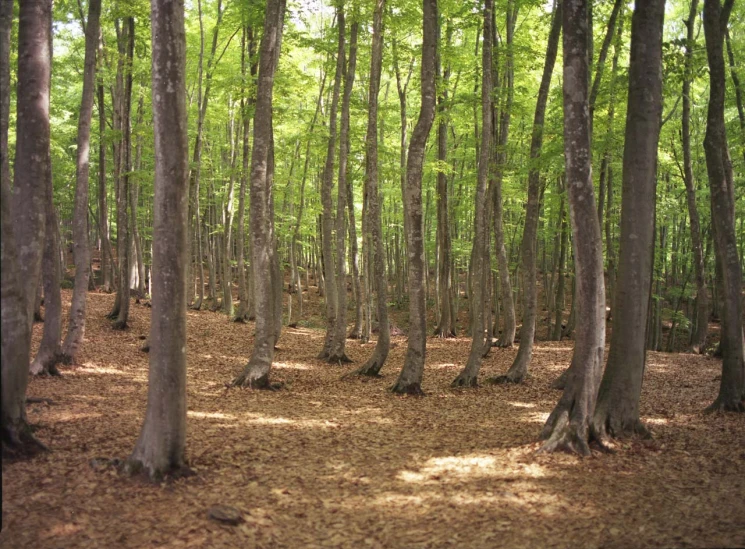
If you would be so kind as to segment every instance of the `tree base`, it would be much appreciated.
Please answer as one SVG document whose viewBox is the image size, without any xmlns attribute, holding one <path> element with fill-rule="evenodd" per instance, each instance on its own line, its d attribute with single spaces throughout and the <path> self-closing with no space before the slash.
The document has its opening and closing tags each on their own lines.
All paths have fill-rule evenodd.
<svg viewBox="0 0 745 549">
<path fill-rule="evenodd" d="M 745 402 L 741 399 L 731 398 L 733 399 L 725 399 L 720 396 L 709 406 L 703 412 L 707 414 L 719 412 L 745 413 Z"/>
<path fill-rule="evenodd" d="M 128 325 L 126 321 L 117 321 L 112 324 L 112 329 L 115 330 L 119 331 L 123 331 L 128 329 Z"/>
<path fill-rule="evenodd" d="M 487 384 L 495 385 L 516 384 L 521 384 L 525 378 L 525 374 L 514 376 L 514 377 L 508 373 L 503 375 L 491 377 L 486 380 Z"/>
<path fill-rule="evenodd" d="M 190 477 L 196 473 L 185 464 L 170 464 L 166 466 L 157 466 L 153 464 L 149 464 L 140 459 L 134 458 L 130 458 L 121 466 L 121 472 L 125 475 L 131 477 L 139 477 L 151 483 L 156 483 L 167 482 Z"/>
<path fill-rule="evenodd" d="M 395 394 L 418 396 L 425 396 L 425 394 L 421 388 L 421 386 L 419 382 L 408 383 L 399 381 L 389 389 Z"/>
<path fill-rule="evenodd" d="M 29 371 L 32 375 L 39 377 L 62 377 L 62 374 L 56 365 L 56 359 L 53 364 L 52 362 L 36 367 L 32 363 L 32 366 Z"/>
<path fill-rule="evenodd" d="M 590 426 L 590 439 L 598 443 L 603 449 L 607 449 L 607 443 L 609 439 L 620 439 L 638 437 L 647 440 L 653 439 L 651 431 L 639 420 L 625 421 L 614 419 L 606 414 L 602 421 L 593 421 Z"/>
<path fill-rule="evenodd" d="M 18 421 L 11 424 L 3 425 L 1 438 L 2 442 L 2 460 L 16 461 L 33 457 L 43 452 L 49 451 L 48 447 L 41 442 L 33 435 L 31 426 L 25 421 Z"/>
<path fill-rule="evenodd" d="M 551 388 L 558 390 L 564 390 L 567 382 L 569 373 L 568 367 L 559 377 L 552 382 Z"/>
<path fill-rule="evenodd" d="M 451 387 L 456 388 L 476 388 L 479 386 L 478 381 L 478 376 L 469 374 L 462 371 L 453 381 L 451 384 Z"/>
<path fill-rule="evenodd" d="M 250 368 L 246 368 L 243 372 L 228 384 L 229 387 L 249 388 L 256 390 L 263 390 L 276 391 L 281 389 L 284 385 L 284 383 L 277 382 L 273 383 L 270 382 L 268 373 L 262 375 L 258 377 L 252 372 Z"/>
<path fill-rule="evenodd" d="M 344 363 L 354 363 L 344 352 L 340 355 L 329 355 L 326 359 L 329 364 L 336 364 L 341 365 Z"/>
</svg>

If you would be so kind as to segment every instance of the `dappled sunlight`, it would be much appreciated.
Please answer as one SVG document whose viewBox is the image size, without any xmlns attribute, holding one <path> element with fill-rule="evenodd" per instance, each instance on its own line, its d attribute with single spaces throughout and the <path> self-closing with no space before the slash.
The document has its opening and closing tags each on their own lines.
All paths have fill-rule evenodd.
<svg viewBox="0 0 745 549">
<path fill-rule="evenodd" d="M 310 370 L 314 369 L 310 365 L 297 362 L 278 362 L 274 361 L 272 365 L 273 368 L 279 369 L 302 370 Z"/>
<path fill-rule="evenodd" d="M 549 412 L 532 412 L 534 413 L 527 414 L 521 417 L 520 420 L 521 422 L 530 423 L 536 423 L 541 425 L 545 424 L 550 414 Z"/>
<path fill-rule="evenodd" d="M 222 419 L 235 420 L 237 419 L 234 415 L 214 412 L 206 412 L 188 411 L 186 416 L 190 417 L 202 419 Z"/>
<path fill-rule="evenodd" d="M 509 405 L 519 408 L 535 408 L 535 404 L 533 403 L 517 402 L 508 402 Z"/>
<path fill-rule="evenodd" d="M 454 369 L 458 367 L 458 365 L 454 363 L 437 363 L 435 364 L 428 364 L 427 366 L 428 368 L 437 369 Z"/>
<path fill-rule="evenodd" d="M 335 428 L 340 426 L 338 423 L 326 420 L 306 419 L 294 419 L 282 417 L 271 417 L 260 414 L 252 413 L 245 413 L 243 423 L 259 425 L 289 425 L 299 427 L 322 428 Z"/>
<path fill-rule="evenodd" d="M 545 477 L 545 473 L 542 467 L 536 463 L 526 464 L 516 463 L 502 459 L 498 459 L 494 456 L 479 454 L 470 454 L 472 455 L 431 458 L 417 471 L 404 470 L 399 472 L 396 478 L 404 482 L 422 484 L 437 482 L 455 482 L 492 477 L 509 478 L 513 480 L 524 477 L 535 478 Z"/>
</svg>

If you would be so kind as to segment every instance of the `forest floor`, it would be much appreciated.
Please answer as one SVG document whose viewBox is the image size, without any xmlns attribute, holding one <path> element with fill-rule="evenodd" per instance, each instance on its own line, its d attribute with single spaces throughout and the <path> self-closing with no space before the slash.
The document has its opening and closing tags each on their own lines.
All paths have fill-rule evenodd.
<svg viewBox="0 0 745 549">
<path fill-rule="evenodd" d="M 615 453 L 582 458 L 564 454 L 536 455 L 538 433 L 560 394 L 549 385 L 570 362 L 572 342 L 538 342 L 529 377 L 524 384 L 455 390 L 448 387 L 468 355 L 469 339 L 428 339 L 423 398 L 394 396 L 388 390 L 402 364 L 407 340 L 397 336 L 381 379 L 339 379 L 355 366 L 339 367 L 316 360 L 324 332 L 307 328 L 284 329 L 275 358 L 273 379 L 284 382 L 284 389 L 274 392 L 228 389 L 224 385 L 240 372 L 251 350 L 253 324 L 234 324 L 218 313 L 188 311 L 188 459 L 197 475 L 158 486 L 123 477 L 98 458 L 127 458 L 140 431 L 146 404 L 148 355 L 139 350 L 148 331 L 150 308 L 133 304 L 129 331 L 114 332 L 105 318 L 114 296 L 90 292 L 86 341 L 78 367 L 63 367 L 63 377 L 30 379 L 28 395 L 53 401 L 28 405 L 29 418 L 52 451 L 25 462 L 3 463 L 2 524 L 0 546 L 9 548 L 116 547 L 346 547 L 353 548 L 464 547 L 745 547 L 745 415 L 701 414 L 717 395 L 720 361 L 694 355 L 650 353 L 641 400 L 641 416 L 655 436 L 651 441 L 633 440 L 617 444 Z M 484 362 L 482 377 L 505 372 L 517 350 L 494 350 Z M 234 527 L 209 520 L 207 511 L 216 504 L 238 508 L 243 521 Z M 348 340 L 348 355 L 359 365 L 375 346 Z M 63 292 L 63 302 L 69 307 L 70 291 Z M 35 325 L 37 345 L 42 325 Z"/>
</svg>

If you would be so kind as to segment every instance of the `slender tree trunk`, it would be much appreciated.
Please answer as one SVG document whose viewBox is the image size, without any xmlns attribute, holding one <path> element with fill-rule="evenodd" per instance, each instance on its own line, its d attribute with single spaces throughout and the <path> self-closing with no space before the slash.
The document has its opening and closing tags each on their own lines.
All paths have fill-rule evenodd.
<svg viewBox="0 0 745 549">
<path fill-rule="evenodd" d="M 653 268 L 657 154 L 662 112 L 662 42 L 665 0 L 637 0 L 632 19 L 628 101 L 624 144 L 620 248 L 619 255 L 619 281 L 609 355 L 599 392 L 591 427 L 593 437 L 601 441 L 608 436 L 618 437 L 635 433 L 647 433 L 639 419 L 639 401 L 646 361 L 645 339 Z"/>
<path fill-rule="evenodd" d="M 485 290 L 485 271 L 488 267 L 488 243 L 487 230 L 488 224 L 486 212 L 487 190 L 492 131 L 492 105 L 491 101 L 492 83 L 492 46 L 493 0 L 485 0 L 483 10 L 482 82 L 481 87 L 481 115 L 482 128 L 475 199 L 474 234 L 471 258 L 472 290 L 470 294 L 471 302 L 471 334 L 472 340 L 470 352 L 466 365 L 453 382 L 453 386 L 477 386 L 477 380 L 484 352 L 486 326 L 484 315 Z"/>
<path fill-rule="evenodd" d="M 338 311 L 338 295 L 336 285 L 336 278 L 334 257 L 332 197 L 334 164 L 336 147 L 337 131 L 337 115 L 341 84 L 344 73 L 345 57 L 345 23 L 344 8 L 341 4 L 337 9 L 337 27 L 338 33 L 337 58 L 329 118 L 329 134 L 326 158 L 322 177 L 321 196 L 323 211 L 321 220 L 322 252 L 323 270 L 325 285 L 326 332 L 322 349 L 317 358 L 332 361 L 332 341 L 336 327 Z"/>
<path fill-rule="evenodd" d="M 551 338 L 556 341 L 560 341 L 563 329 L 563 313 L 565 306 L 565 270 L 568 232 L 567 234 L 567 222 L 565 210 L 565 190 L 561 178 L 559 179 L 561 195 L 560 210 L 560 249 L 557 267 L 557 277 L 555 307 L 555 317 L 553 331 Z"/>
<path fill-rule="evenodd" d="M 369 235 L 364 249 L 367 258 L 365 262 L 365 283 L 368 288 L 366 295 L 371 295 L 373 287 L 376 295 L 378 327 L 378 339 L 372 355 L 354 374 L 376 377 L 385 363 L 390 347 L 390 335 L 387 305 L 387 284 L 385 274 L 385 261 L 378 181 L 378 97 L 380 86 L 382 63 L 383 33 L 383 16 L 385 0 L 376 0 L 373 16 L 373 28 L 368 98 L 368 119 L 365 143 L 365 178 L 364 187 L 366 210 L 363 216 L 363 234 Z M 367 307 L 366 337 L 363 333 L 363 340 L 369 340 L 372 320 L 371 307 Z"/>
<path fill-rule="evenodd" d="M 563 44 L 564 60 L 563 83 L 564 117 L 564 144 L 568 193 L 575 251 L 576 292 L 578 325 L 574 353 L 564 393 L 549 417 L 540 436 L 545 440 L 541 450 L 547 452 L 562 450 L 587 455 L 591 452 L 588 445 L 589 427 L 593 414 L 602 370 L 605 338 L 605 297 L 603 273 L 602 242 L 597 214 L 591 171 L 590 130 L 588 100 L 588 26 L 586 18 L 587 0 L 563 0 Z"/>
<path fill-rule="evenodd" d="M 78 121 L 76 177 L 76 187 L 73 226 L 75 274 L 75 279 L 67 333 L 62 350 L 61 360 L 68 365 L 74 363 L 85 333 L 86 302 L 90 273 L 90 249 L 88 235 L 89 156 L 90 144 L 90 136 L 95 85 L 96 57 L 100 28 L 101 0 L 90 0 L 88 8 L 88 14 L 85 32 L 85 54 L 81 108 Z"/>
<path fill-rule="evenodd" d="M 744 343 L 742 317 L 742 273 L 738 254 L 734 222 L 734 185 L 731 162 L 729 157 L 724 117 L 725 89 L 725 68 L 723 54 L 723 44 L 724 34 L 734 0 L 726 0 L 723 7 L 718 0 L 704 0 L 704 28 L 710 79 L 706 132 L 704 147 L 712 203 L 712 225 L 716 252 L 721 267 L 722 279 L 723 308 L 721 338 L 723 364 L 719 393 L 715 401 L 707 410 L 745 411 L 745 361 L 743 353 Z"/>
<path fill-rule="evenodd" d="M 10 100 L 10 44 L 13 4 L 10 0 L 1 0 L 0 5 L 0 153 L 1 222 L 0 259 L 2 264 L 0 285 L 2 336 L 0 370 L 1 375 L 0 434 L 4 456 L 33 454 L 46 448 L 33 435 L 27 420 L 25 407 L 34 301 L 40 277 L 45 229 L 45 211 L 46 193 L 51 183 L 49 109 L 52 4 L 50 0 L 26 0 L 19 7 L 18 46 L 16 152 L 13 191 L 10 186 L 10 169 L 8 155 L 8 133 Z"/>
<path fill-rule="evenodd" d="M 528 198 L 521 250 L 523 285 L 523 321 L 520 333 L 520 344 L 516 358 L 506 374 L 495 378 L 496 383 L 520 383 L 525 379 L 532 356 L 536 328 L 537 306 L 537 291 L 536 282 L 537 274 L 536 259 L 537 233 L 542 193 L 539 166 L 543 141 L 543 128 L 548 94 L 558 49 L 558 44 L 561 31 L 561 5 L 559 0 L 556 4 L 547 47 L 542 78 L 539 89 L 534 117 L 530 153 L 530 165 L 528 179 Z"/>
<path fill-rule="evenodd" d="M 265 13 L 264 28 L 260 48 L 258 85 L 256 95 L 253 147 L 251 163 L 250 212 L 251 243 L 254 299 L 256 310 L 256 330 L 251 358 L 241 374 L 231 382 L 235 386 L 258 388 L 270 388 L 269 375 L 273 358 L 276 338 L 275 315 L 282 313 L 275 310 L 274 284 L 282 285 L 282 280 L 274 280 L 272 266 L 274 239 L 274 222 L 271 209 L 272 191 L 269 169 L 272 140 L 272 92 L 275 72 L 278 64 L 285 7 L 284 0 L 268 0 Z"/>
<path fill-rule="evenodd" d="M 425 360 L 426 342 L 426 314 L 424 288 L 424 249 L 422 203 L 422 174 L 426 143 L 434 119 L 436 103 L 436 91 L 435 87 L 436 71 L 438 15 L 437 0 L 423 0 L 423 39 L 421 61 L 421 103 L 420 114 L 410 140 L 406 170 L 407 184 L 404 196 L 405 214 L 408 218 L 407 249 L 409 264 L 409 323 L 408 346 L 403 368 L 391 391 L 398 393 L 422 394 L 421 384 Z"/>
<path fill-rule="evenodd" d="M 356 65 L 357 37 L 359 23 L 355 21 L 351 27 L 350 34 L 349 57 L 345 72 L 339 140 L 340 145 L 339 162 L 339 173 L 337 189 L 336 236 L 336 276 L 337 312 L 335 330 L 331 344 L 328 361 L 332 363 L 351 362 L 345 351 L 347 320 L 347 257 L 345 244 L 347 233 L 347 204 L 349 175 L 348 170 L 348 160 L 350 144 L 349 130 L 350 122 L 350 109 L 351 95 L 354 82 Z"/>
<path fill-rule="evenodd" d="M 725 27 L 725 37 L 731 77 L 735 93 L 735 97 L 741 132 L 742 134 L 741 139 L 745 140 L 745 108 L 743 104 L 743 93 L 740 82 L 739 76 L 737 75 L 734 55 L 729 34 L 729 30 Z M 743 158 L 745 161 L 745 142 L 741 146 Z"/>
</svg>

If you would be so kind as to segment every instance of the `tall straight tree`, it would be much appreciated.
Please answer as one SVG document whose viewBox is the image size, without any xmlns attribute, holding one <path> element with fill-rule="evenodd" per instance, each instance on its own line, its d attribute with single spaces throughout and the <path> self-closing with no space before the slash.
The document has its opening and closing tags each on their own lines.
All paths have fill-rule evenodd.
<svg viewBox="0 0 745 549">
<path fill-rule="evenodd" d="M 86 307 L 88 284 L 90 274 L 90 250 L 88 238 L 88 220 L 89 162 L 91 123 L 95 89 L 96 55 L 98 45 L 100 25 L 101 0 L 89 0 L 87 22 L 85 28 L 85 54 L 81 106 L 78 121 L 76 164 L 76 184 L 73 229 L 73 253 L 75 265 L 75 279 L 67 332 L 62 349 L 62 361 L 68 364 L 74 363 L 85 333 Z"/>
<path fill-rule="evenodd" d="M 250 197 L 250 221 L 252 252 L 251 265 L 254 283 L 254 300 L 256 307 L 256 325 L 253 351 L 250 360 L 240 375 L 231 382 L 233 386 L 257 388 L 270 388 L 269 375 L 273 359 L 276 337 L 275 316 L 282 313 L 275 310 L 275 294 L 273 284 L 283 284 L 273 276 L 272 265 L 274 250 L 274 222 L 271 209 L 272 193 L 271 180 L 268 176 L 271 148 L 273 139 L 272 114 L 274 76 L 278 65 L 285 8 L 285 0 L 267 0 L 263 32 L 260 48 L 259 68 L 251 166 Z"/>
<path fill-rule="evenodd" d="M 605 339 L 605 295 L 603 275 L 602 241 L 592 181 L 588 90 L 588 55 L 589 33 L 587 14 L 587 0 L 563 0 L 563 63 L 564 147 L 568 194 L 575 257 L 577 322 L 574 353 L 564 393 L 547 420 L 540 437 L 545 440 L 541 451 L 562 450 L 586 455 L 590 453 L 588 442 L 590 422 L 593 416 L 602 371 Z"/>
<path fill-rule="evenodd" d="M 321 186 L 321 199 L 323 207 L 321 222 L 322 259 L 325 288 L 326 330 L 323 347 L 317 358 L 332 360 L 331 347 L 337 319 L 338 299 L 334 257 L 332 196 L 334 165 L 336 149 L 337 129 L 337 117 L 341 83 L 344 74 L 345 56 L 345 20 L 343 2 L 337 7 L 336 14 L 338 35 L 336 68 L 329 117 L 329 133 L 326 158 L 323 170 Z"/>
<path fill-rule="evenodd" d="M 371 54 L 371 65 L 368 87 L 368 119 L 365 143 L 365 176 L 364 189 L 368 210 L 365 217 L 371 236 L 372 249 L 368 257 L 372 257 L 372 269 L 365 269 L 373 274 L 372 286 L 375 292 L 377 306 L 378 336 L 374 352 L 364 365 L 355 371 L 356 375 L 378 376 L 390 349 L 390 334 L 387 305 L 387 290 L 385 272 L 385 259 L 383 243 L 382 222 L 380 208 L 380 193 L 378 184 L 378 97 L 380 86 L 382 63 L 383 31 L 383 14 L 386 0 L 376 0 L 373 16 L 373 28 Z"/>
<path fill-rule="evenodd" d="M 350 34 L 349 57 L 345 71 L 341 115 L 341 123 L 339 137 L 339 172 L 337 188 L 336 239 L 336 276 L 337 310 L 335 329 L 331 344 L 328 360 L 333 363 L 350 362 L 345 351 L 347 320 L 347 273 L 346 269 L 347 261 L 346 249 L 347 223 L 347 207 L 349 171 L 348 162 L 350 143 L 350 107 L 352 90 L 354 82 L 356 65 L 357 39 L 359 23 L 355 20 L 351 26 Z"/>
<path fill-rule="evenodd" d="M 476 386 L 479 371 L 484 354 L 485 336 L 484 302 L 489 303 L 484 282 L 484 272 L 490 265 L 488 253 L 488 241 L 487 230 L 488 224 L 486 208 L 487 196 L 487 184 L 491 152 L 492 122 L 492 104 L 491 100 L 492 84 L 492 46 L 493 0 L 485 0 L 483 10 L 482 78 L 481 93 L 482 128 L 475 198 L 474 235 L 472 250 L 471 330 L 472 340 L 470 353 L 466 365 L 453 382 L 453 386 Z"/>
<path fill-rule="evenodd" d="M 185 78 L 186 62 L 186 48 L 183 0 L 151 0 L 152 63 L 152 97 L 155 141 L 154 148 L 155 158 L 152 305 L 150 337 L 148 400 L 143 428 L 126 465 L 130 473 L 143 472 L 153 481 L 158 481 L 166 475 L 178 475 L 187 472 L 185 454 L 187 405 L 186 400 L 186 272 L 188 261 L 188 146 Z"/>
<path fill-rule="evenodd" d="M 742 288 L 742 273 L 738 253 L 734 222 L 735 206 L 734 179 L 728 149 L 724 116 L 725 92 L 726 85 L 723 46 L 724 35 L 734 1 L 728 0 L 722 5 L 720 0 L 704 0 L 704 29 L 710 80 L 706 130 L 704 148 L 711 196 L 713 233 L 718 265 L 721 272 L 723 307 L 721 341 L 723 362 L 719 394 L 708 410 L 745 411 L 745 368 L 741 296 Z"/>
<path fill-rule="evenodd" d="M 1 376 L 0 435 L 4 451 L 20 454 L 29 454 L 45 448 L 33 435 L 28 424 L 25 405 L 30 355 L 31 330 L 35 297 L 40 277 L 45 228 L 45 204 L 48 179 L 51 175 L 49 102 L 50 94 L 52 0 L 24 0 L 19 7 L 18 45 L 16 150 L 13 191 L 11 191 L 8 152 L 8 134 L 10 85 L 9 62 L 13 1 L 2 0 L 0 11 L 0 85 L 2 170 L 0 174 L 1 195 L 0 200 L 2 233 L 0 251 L 2 264 L 0 285 L 2 338 L 0 372 Z"/>
<path fill-rule="evenodd" d="M 683 173 L 686 190 L 686 201 L 690 221 L 689 225 L 691 236 L 696 286 L 696 312 L 695 329 L 691 335 L 691 350 L 696 353 L 702 353 L 705 348 L 708 330 L 709 302 L 706 283 L 705 261 L 701 234 L 700 219 L 697 207 L 691 148 L 691 83 L 693 79 L 693 50 L 695 43 L 694 27 L 698 12 L 698 0 L 691 0 L 688 17 L 685 21 L 687 32 L 686 39 L 682 99 L 682 129 Z"/>
<path fill-rule="evenodd" d="M 426 143 L 434 120 L 436 101 L 436 73 L 438 13 L 437 0 L 423 0 L 423 38 L 421 58 L 421 104 L 419 117 L 413 131 L 409 146 L 406 174 L 406 187 L 404 195 L 405 214 L 408 218 L 407 232 L 407 251 L 409 262 L 409 323 L 408 346 L 403 368 L 391 391 L 398 393 L 422 394 L 421 384 L 425 360 L 426 344 L 426 316 L 424 278 L 425 273 L 422 196 L 422 178 Z"/>
<path fill-rule="evenodd" d="M 537 275 L 537 260 L 536 256 L 537 236 L 541 197 L 540 161 L 543 141 L 543 128 L 550 85 L 558 49 L 558 44 L 561 31 L 561 0 L 557 0 L 547 46 L 541 83 L 539 87 L 532 131 L 528 180 L 528 198 L 521 250 L 521 266 L 523 290 L 523 321 L 520 333 L 520 343 L 517 355 L 512 365 L 506 374 L 495 379 L 498 383 L 521 383 L 525 377 L 531 360 L 534 345 L 537 311 L 537 290 L 535 282 Z"/>
<path fill-rule="evenodd" d="M 592 424 L 592 435 L 601 441 L 608 436 L 618 436 L 647 432 L 639 420 L 639 402 L 646 359 L 646 332 L 654 256 L 657 152 L 661 124 L 662 102 L 662 41 L 665 0 L 637 0 L 632 18 L 628 97 L 623 162 L 618 286 L 616 290 L 614 321 L 607 364 L 600 387 Z"/>
</svg>

